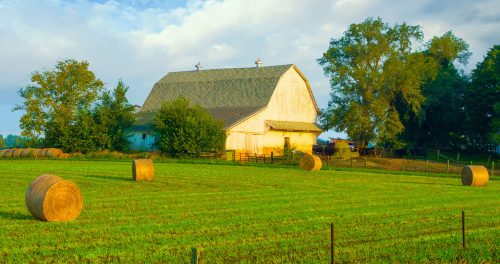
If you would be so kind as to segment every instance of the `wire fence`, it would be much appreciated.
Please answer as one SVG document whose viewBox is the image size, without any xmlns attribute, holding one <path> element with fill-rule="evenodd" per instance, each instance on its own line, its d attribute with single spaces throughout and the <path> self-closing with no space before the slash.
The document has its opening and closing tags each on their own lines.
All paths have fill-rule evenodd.
<svg viewBox="0 0 500 264">
<path fill-rule="evenodd" d="M 485 166 L 488 170 L 491 176 L 500 175 L 500 160 L 496 160 L 491 157 L 485 161 L 483 160 L 472 160 L 464 159 L 460 160 L 460 154 L 457 155 L 459 159 L 453 159 L 448 156 L 443 154 L 438 151 L 430 152 L 426 156 L 430 159 L 425 159 L 425 156 L 398 157 L 397 155 L 387 155 L 394 152 L 390 150 L 385 150 L 385 157 L 380 151 L 378 155 L 368 155 L 360 157 L 356 155 L 340 157 L 343 155 L 329 155 L 318 153 L 315 154 L 322 160 L 324 168 L 354 168 L 384 170 L 410 172 L 433 173 L 460 174 L 464 166 L 469 165 L 478 165 Z M 237 152 L 230 150 L 222 153 L 204 153 L 200 158 L 222 160 L 245 163 L 297 166 L 303 153 L 297 152 L 291 152 L 284 155 L 280 153 L 276 155 L 272 152 L 268 154 L 235 153 Z"/>
</svg>

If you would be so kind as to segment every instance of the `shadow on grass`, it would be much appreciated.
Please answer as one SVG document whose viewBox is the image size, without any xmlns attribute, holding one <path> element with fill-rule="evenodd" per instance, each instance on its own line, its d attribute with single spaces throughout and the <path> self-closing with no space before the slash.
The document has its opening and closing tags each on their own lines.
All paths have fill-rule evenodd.
<svg viewBox="0 0 500 264">
<path fill-rule="evenodd" d="M 132 177 L 128 178 L 123 178 L 107 176 L 88 175 L 84 175 L 84 177 L 88 177 L 98 179 L 102 179 L 118 181 L 124 181 L 129 182 L 133 181 Z"/>
<path fill-rule="evenodd" d="M 28 214 L 26 214 L 15 212 L 8 212 L 0 211 L 0 218 L 16 220 L 34 220 L 36 219 L 32 216 Z"/>
</svg>

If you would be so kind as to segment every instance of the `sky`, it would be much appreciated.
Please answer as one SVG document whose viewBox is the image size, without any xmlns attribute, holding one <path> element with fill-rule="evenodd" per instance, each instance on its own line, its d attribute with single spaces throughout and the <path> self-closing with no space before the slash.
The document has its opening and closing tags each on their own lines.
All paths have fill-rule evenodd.
<svg viewBox="0 0 500 264">
<path fill-rule="evenodd" d="M 264 66 L 287 64 L 296 64 L 308 79 L 319 107 L 327 107 L 330 89 L 329 83 L 317 61 L 327 49 L 331 38 L 340 38 L 350 24 L 363 22 L 368 17 L 379 17 L 390 25 L 404 23 L 421 26 L 426 41 L 450 31 L 468 43 L 472 54 L 468 64 L 462 67 L 466 72 L 470 72 L 494 44 L 500 44 L 500 1 L 496 0 L 270 0 L 229 0 L 225 1 L 137 0 L 118 1 L 98 0 L 0 0 L 0 134 L 20 134 L 19 122 L 22 112 L 10 110 L 16 105 L 23 103 L 17 92 L 30 83 L 30 76 L 36 70 L 51 70 L 57 61 L 67 59 L 86 60 L 97 77 L 104 81 L 108 89 L 113 89 L 121 78 L 130 88 L 128 93 L 129 103 L 142 105 L 154 84 L 168 72 L 192 70 L 199 61 L 204 69 L 235 67 L 253 67 L 257 58 L 262 59 Z M 346 136 L 328 130 L 320 138 Z"/>
</svg>

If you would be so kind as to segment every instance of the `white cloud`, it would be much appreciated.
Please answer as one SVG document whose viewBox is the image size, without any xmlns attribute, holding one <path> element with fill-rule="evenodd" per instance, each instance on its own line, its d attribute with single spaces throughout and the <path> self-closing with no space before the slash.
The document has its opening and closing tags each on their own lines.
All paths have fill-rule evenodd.
<svg viewBox="0 0 500 264">
<path fill-rule="evenodd" d="M 326 107 L 328 100 L 329 84 L 316 60 L 327 49 L 330 39 L 340 37 L 349 24 L 361 22 L 367 17 L 380 17 L 390 24 L 406 22 L 413 25 L 418 24 L 422 26 L 427 40 L 450 30 L 469 43 L 474 54 L 470 61 L 469 70 L 481 59 L 489 48 L 500 42 L 498 31 L 500 27 L 499 1 L 490 0 L 469 2 L 465 0 L 422 1 L 372 0 L 322 0 L 302 1 L 254 0 L 200 1 L 196 0 L 179 3 L 172 1 L 75 1 L 0 1 L 0 93 L 0 107 L 3 111 L 19 101 L 16 91 L 27 84 L 32 71 L 54 65 L 57 60 L 71 58 L 89 60 L 93 71 L 111 87 L 121 78 L 130 85 L 129 98 L 133 104 L 142 104 L 153 84 L 167 72 L 192 69 L 200 61 L 205 68 L 236 67 L 251 67 L 256 59 L 260 57 L 266 65 L 295 63 L 304 72 L 312 86 L 320 107 Z M 0 131 L 20 131 L 11 117 Z M 15 116 L 9 112 L 2 114 Z"/>
</svg>

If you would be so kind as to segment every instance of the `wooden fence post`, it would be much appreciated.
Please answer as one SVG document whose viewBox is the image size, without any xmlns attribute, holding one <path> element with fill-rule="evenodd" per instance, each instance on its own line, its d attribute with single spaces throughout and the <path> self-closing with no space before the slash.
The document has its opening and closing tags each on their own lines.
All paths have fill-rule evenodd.
<svg viewBox="0 0 500 264">
<path fill-rule="evenodd" d="M 196 247 L 192 247 L 191 256 L 191 264 L 202 264 L 202 259 L 203 249 L 201 248 L 197 249 Z"/>
<path fill-rule="evenodd" d="M 330 226 L 331 228 L 330 227 L 331 235 L 331 262 L 332 264 L 336 263 L 334 261 L 334 254 L 335 256 L 334 251 L 334 226 L 332 222 Z"/>
<path fill-rule="evenodd" d="M 495 171 L 495 163 L 493 160 L 492 163 L 491 175 L 493 178 Z"/>
<path fill-rule="evenodd" d="M 463 210 L 462 211 L 462 237 L 463 247 L 464 251 L 466 249 L 466 245 L 465 230 L 465 214 Z"/>
<path fill-rule="evenodd" d="M 459 163 L 460 155 L 460 153 L 457 153 L 457 163 Z"/>
<path fill-rule="evenodd" d="M 449 174 L 450 162 L 450 160 L 447 160 L 447 169 L 446 173 Z"/>
<path fill-rule="evenodd" d="M 271 164 L 273 164 L 274 160 L 274 155 L 272 151 L 271 153 Z"/>
</svg>

